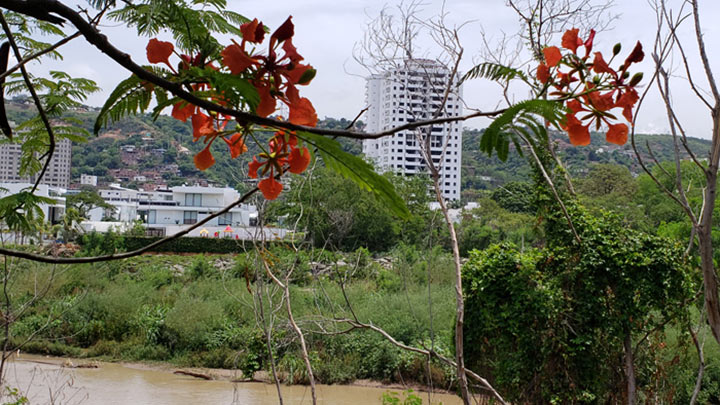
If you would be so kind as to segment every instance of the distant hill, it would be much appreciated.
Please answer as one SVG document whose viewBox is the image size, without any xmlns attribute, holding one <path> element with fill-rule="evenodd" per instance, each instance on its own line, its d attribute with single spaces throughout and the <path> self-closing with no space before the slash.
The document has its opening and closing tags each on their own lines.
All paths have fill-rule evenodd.
<svg viewBox="0 0 720 405">
<path fill-rule="evenodd" d="M 183 123 L 168 116 L 161 116 L 154 122 L 149 115 L 129 117 L 111 125 L 102 131 L 99 136 L 90 136 L 87 143 L 74 145 L 72 159 L 72 179 L 79 179 L 80 174 L 93 174 L 106 183 L 120 181 L 124 186 L 137 187 L 150 182 L 177 185 L 185 183 L 208 182 L 220 185 L 229 185 L 241 190 L 247 186 L 245 173 L 249 159 L 256 150 L 232 160 L 223 143 L 218 141 L 213 147 L 216 164 L 205 172 L 198 171 L 193 164 L 193 156 L 205 146 L 201 142 L 193 143 L 190 122 Z M 527 160 L 513 152 L 505 163 L 494 157 L 489 157 L 478 149 L 482 130 L 465 129 L 463 134 L 462 190 L 476 190 L 491 189 L 510 181 L 529 180 L 530 170 Z M 591 145 L 584 147 L 570 146 L 566 134 L 554 133 L 551 138 L 557 143 L 561 158 L 573 175 L 582 175 L 594 163 L 612 163 L 626 166 L 635 174 L 641 171 L 630 145 L 618 146 L 606 143 L 602 134 L 593 134 Z M 672 137 L 668 135 L 638 135 L 637 140 L 638 147 L 644 150 L 646 142 L 650 143 L 656 158 L 660 161 L 670 160 L 673 156 L 673 146 Z M 31 118 L 35 112 L 33 104 L 21 99 L 15 99 L 6 104 L 8 119 L 19 123 Z M 84 128 L 90 131 L 100 109 L 92 107 L 83 107 L 69 114 L 81 121 Z M 318 123 L 320 127 L 342 129 L 350 124 L 350 120 L 325 117 Z M 706 156 L 711 142 L 690 137 L 689 142 L 692 149 L 700 157 Z M 346 151 L 358 155 L 362 152 L 360 140 L 340 138 L 341 143 Z M 139 151 L 136 155 L 121 152 L 122 147 Z M 270 136 L 260 134 L 260 138 Z"/>
</svg>

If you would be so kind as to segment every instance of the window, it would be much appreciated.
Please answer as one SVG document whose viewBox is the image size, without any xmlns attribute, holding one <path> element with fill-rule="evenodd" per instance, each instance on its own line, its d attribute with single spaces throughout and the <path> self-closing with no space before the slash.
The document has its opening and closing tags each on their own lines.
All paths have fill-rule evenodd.
<svg viewBox="0 0 720 405">
<path fill-rule="evenodd" d="M 186 211 L 184 212 L 184 216 L 183 223 L 186 224 L 195 224 L 197 221 L 197 212 L 195 211 Z"/>
<path fill-rule="evenodd" d="M 185 205 L 188 206 L 202 206 L 202 194 L 196 193 L 187 193 L 185 196 Z"/>
<path fill-rule="evenodd" d="M 232 225 L 232 213 L 228 213 L 221 214 L 218 218 L 218 225 Z"/>
</svg>

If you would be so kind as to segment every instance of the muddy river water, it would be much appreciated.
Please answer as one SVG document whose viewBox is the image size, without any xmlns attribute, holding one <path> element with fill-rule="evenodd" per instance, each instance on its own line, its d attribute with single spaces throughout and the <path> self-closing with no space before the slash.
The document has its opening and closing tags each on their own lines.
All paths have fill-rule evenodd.
<svg viewBox="0 0 720 405">
<path fill-rule="evenodd" d="M 171 370 L 151 368 L 140 365 L 107 363 L 97 363 L 99 368 L 73 368 L 61 367 L 63 359 L 22 355 L 9 364 L 7 376 L 8 386 L 14 387 L 27 396 L 31 404 L 100 404 L 104 405 L 125 404 L 182 405 L 191 404 L 278 404 L 278 396 L 274 385 L 262 383 L 235 383 L 217 380 L 209 381 L 187 376 L 173 374 Z M 318 385 L 319 404 L 380 404 L 383 393 L 389 391 L 383 388 L 331 385 Z M 311 404 L 309 386 L 281 386 L 285 405 Z M 435 394 L 431 402 L 452 405 L 462 403 L 456 396 Z M 416 393 L 422 396 L 424 405 L 428 403 L 427 393 Z M 13 402 L 3 397 L 2 402 Z"/>
</svg>

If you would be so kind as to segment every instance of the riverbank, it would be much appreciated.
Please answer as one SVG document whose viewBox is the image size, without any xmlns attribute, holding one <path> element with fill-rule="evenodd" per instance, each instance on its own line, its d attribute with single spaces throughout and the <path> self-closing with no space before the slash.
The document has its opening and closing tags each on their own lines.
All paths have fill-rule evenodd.
<svg viewBox="0 0 720 405">
<path fill-rule="evenodd" d="M 264 382 L 233 382 L 237 375 L 237 370 L 192 368 L 182 370 L 202 373 L 214 379 L 207 380 L 174 373 L 179 369 L 167 363 L 127 362 L 112 363 L 93 360 L 22 354 L 14 356 L 9 364 L 8 385 L 16 388 L 33 403 L 42 403 L 47 393 L 64 398 L 66 403 L 84 402 L 110 404 L 148 403 L 159 404 L 232 403 L 274 404 L 278 403 L 276 387 L 272 384 Z M 391 391 L 402 392 L 411 389 L 427 403 L 451 405 L 462 403 L 456 395 L 435 391 L 431 394 L 397 384 L 386 384 L 369 380 L 343 385 L 318 385 L 318 396 L 321 404 L 381 404 L 383 395 Z M 309 387 L 298 385 L 280 385 L 285 404 L 310 404 Z M 93 367 L 77 367 L 89 364 Z"/>
</svg>

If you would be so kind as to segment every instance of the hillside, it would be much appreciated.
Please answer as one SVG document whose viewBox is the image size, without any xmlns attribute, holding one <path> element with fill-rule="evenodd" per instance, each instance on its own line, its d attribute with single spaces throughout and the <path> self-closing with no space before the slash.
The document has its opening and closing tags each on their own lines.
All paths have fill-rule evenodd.
<svg viewBox="0 0 720 405">
<path fill-rule="evenodd" d="M 209 183 L 231 186 L 241 190 L 247 186 L 245 173 L 251 153 L 242 155 L 233 161 L 225 150 L 225 146 L 221 141 L 212 146 L 217 163 L 205 172 L 198 171 L 193 164 L 193 156 L 205 145 L 192 142 L 190 123 L 183 123 L 168 116 L 161 116 L 154 122 L 148 114 L 127 118 L 108 127 L 97 136 L 90 136 L 87 143 L 73 145 L 72 178 L 78 181 L 81 174 L 97 175 L 100 183 L 118 182 L 127 187 L 155 186 L 161 184 L 171 186 L 186 183 Z M 462 190 L 476 190 L 491 189 L 510 181 L 526 180 L 531 173 L 526 159 L 513 152 L 505 163 L 494 157 L 489 157 L 480 151 L 478 146 L 482 130 L 465 129 L 463 133 L 463 145 Z M 591 146 L 575 147 L 569 144 L 564 134 L 553 133 L 553 141 L 557 143 L 561 158 L 572 174 L 581 176 L 594 163 L 612 163 L 627 167 L 637 175 L 641 170 L 629 144 L 622 147 L 606 143 L 602 134 L 593 135 Z M 646 142 L 650 144 L 656 157 L 661 161 L 670 160 L 673 155 L 672 137 L 668 135 L 638 135 L 637 139 L 638 147 L 644 149 Z M 34 108 L 23 100 L 17 99 L 7 103 L 6 108 L 9 119 L 19 123 L 34 115 Z M 92 107 L 85 107 L 72 112 L 72 116 L 80 120 L 85 128 L 90 132 L 99 109 Z M 319 126 L 338 129 L 346 127 L 351 121 L 326 117 L 319 122 Z M 705 140 L 690 138 L 690 146 L 700 157 L 705 155 L 710 143 Z M 359 140 L 339 139 L 345 150 L 355 154 L 361 154 L 361 145 Z"/>
</svg>

